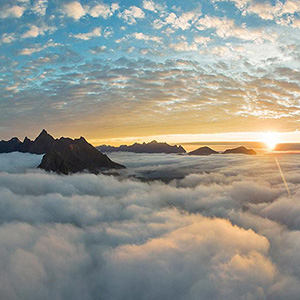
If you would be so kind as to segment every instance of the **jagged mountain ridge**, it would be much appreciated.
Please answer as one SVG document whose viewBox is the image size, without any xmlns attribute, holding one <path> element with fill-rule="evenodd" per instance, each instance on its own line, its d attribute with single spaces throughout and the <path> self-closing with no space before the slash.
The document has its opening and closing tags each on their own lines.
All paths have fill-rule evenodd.
<svg viewBox="0 0 300 300">
<path fill-rule="evenodd" d="M 37 167 L 48 171 L 52 171 L 61 174 L 77 173 L 86 170 L 92 173 L 98 173 L 103 170 L 112 169 L 121 169 L 126 167 L 117 163 L 116 163 L 109 159 L 109 157 L 99 151 L 90 144 L 82 137 L 75 139 L 65 138 L 55 139 L 43 129 L 42 131 L 34 141 L 31 140 L 26 137 L 22 143 L 18 138 L 13 138 L 8 141 L 0 141 L 0 153 L 18 152 L 22 152 L 34 154 L 45 154 L 40 165 Z"/>
<path fill-rule="evenodd" d="M 118 147 L 111 146 L 107 145 L 101 145 L 95 148 L 103 152 L 115 152 L 120 151 L 124 152 L 145 153 L 168 153 L 166 154 L 175 153 L 186 153 L 185 149 L 181 146 L 177 146 L 177 145 L 172 146 L 164 142 L 165 143 L 158 142 L 154 140 L 146 144 L 145 142 L 141 144 L 139 143 L 135 143 L 131 145 L 122 145 Z"/>
<path fill-rule="evenodd" d="M 21 152 L 25 153 L 38 154 L 43 154 L 50 150 L 54 145 L 56 140 L 49 134 L 47 132 L 44 128 L 39 135 L 38 135 L 34 141 L 31 140 L 26 137 L 25 138 L 23 142 L 22 142 L 16 137 L 13 138 L 8 141 L 0 141 L 0 153 Z"/>
</svg>

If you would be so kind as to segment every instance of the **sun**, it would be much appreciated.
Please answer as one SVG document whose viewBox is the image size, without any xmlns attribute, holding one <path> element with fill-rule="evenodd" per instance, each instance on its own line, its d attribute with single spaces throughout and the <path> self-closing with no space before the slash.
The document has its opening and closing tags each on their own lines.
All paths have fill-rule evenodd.
<svg viewBox="0 0 300 300">
<path fill-rule="evenodd" d="M 263 134 L 263 141 L 268 148 L 269 150 L 273 150 L 276 146 L 278 144 L 278 140 L 277 133 L 273 132 L 266 132 L 264 133 Z"/>
</svg>

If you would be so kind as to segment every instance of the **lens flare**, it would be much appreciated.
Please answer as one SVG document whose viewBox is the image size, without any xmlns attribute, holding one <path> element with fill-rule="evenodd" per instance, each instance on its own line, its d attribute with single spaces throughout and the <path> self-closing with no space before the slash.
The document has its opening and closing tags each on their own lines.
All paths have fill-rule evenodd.
<svg viewBox="0 0 300 300">
<path fill-rule="evenodd" d="M 277 133 L 273 132 L 268 132 L 264 133 L 262 138 L 263 140 L 263 141 L 269 150 L 273 150 L 276 146 L 278 142 L 278 140 Z"/>
</svg>

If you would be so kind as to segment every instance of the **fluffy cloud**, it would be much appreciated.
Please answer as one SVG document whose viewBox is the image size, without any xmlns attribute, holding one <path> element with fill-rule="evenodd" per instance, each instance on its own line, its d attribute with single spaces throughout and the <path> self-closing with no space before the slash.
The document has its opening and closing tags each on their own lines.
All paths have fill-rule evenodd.
<svg viewBox="0 0 300 300">
<path fill-rule="evenodd" d="M 80 2 L 75 1 L 73 2 L 67 3 L 63 5 L 62 10 L 65 15 L 66 13 L 66 16 L 75 19 L 73 20 L 78 20 L 86 14 L 86 11 Z"/>
<path fill-rule="evenodd" d="M 145 14 L 143 10 L 136 6 L 132 6 L 127 9 L 126 9 L 118 14 L 119 18 L 120 18 L 124 19 L 127 23 L 131 25 L 136 23 L 137 22 L 136 19 L 141 19 L 145 18 Z"/>
<path fill-rule="evenodd" d="M 154 0 L 143 0 L 143 8 L 150 11 L 155 12 L 162 11 L 164 9 L 162 5 L 158 3 L 153 1 Z"/>
<path fill-rule="evenodd" d="M 117 3 L 113 3 L 110 5 L 102 3 L 94 6 L 90 6 L 88 5 L 82 6 L 80 2 L 71 2 L 63 5 L 62 9 L 63 13 L 69 17 L 73 18 L 74 20 L 78 20 L 85 16 L 85 15 L 89 15 L 95 18 L 100 17 L 106 19 L 110 17 L 118 10 L 119 10 L 119 4 Z"/>
<path fill-rule="evenodd" d="M 21 37 L 24 38 L 34 38 L 39 36 L 40 35 L 45 35 L 46 32 L 54 33 L 53 32 L 57 29 L 53 27 L 49 27 L 45 25 L 41 26 L 31 25 L 29 29 L 24 33 L 23 33 Z"/>
<path fill-rule="evenodd" d="M 194 38 L 194 42 L 198 44 L 206 45 L 207 43 L 211 41 L 211 38 L 209 37 L 197 36 Z"/>
<path fill-rule="evenodd" d="M 88 174 L 65 176 L 49 174 L 33 169 L 42 157 L 28 154 L 13 153 L 0 155 L 0 265 L 0 297 L 6 299 L 14 299 L 21 295 L 25 299 L 51 299 L 55 298 L 92 299 L 97 295 L 102 299 L 250 299 L 298 299 L 300 270 L 295 261 L 300 260 L 297 241 L 300 237 L 297 227 L 297 213 L 292 214 L 292 207 L 297 207 L 298 190 L 300 183 L 297 172 L 299 162 L 294 167 L 295 157 L 284 156 L 280 161 L 291 189 L 293 199 L 288 200 L 284 195 L 285 189 L 274 161 L 262 155 L 257 157 L 227 156 L 196 157 L 175 155 L 114 153 L 111 157 L 127 164 L 128 169 L 118 177 Z M 176 179 L 167 184 L 157 181 L 146 183 L 127 177 L 145 171 L 145 177 L 154 172 L 156 167 L 161 174 L 167 173 L 173 178 L 179 176 L 181 169 L 186 172 L 183 179 Z M 287 224 L 295 230 L 291 231 L 284 225 L 292 219 L 296 222 Z M 289 216 L 284 213 L 286 204 L 291 208 Z M 275 208 L 282 201 L 281 207 Z"/>
<path fill-rule="evenodd" d="M 90 7 L 89 14 L 93 17 L 101 17 L 105 19 L 112 16 L 116 10 L 117 11 L 119 8 L 119 4 L 115 3 L 112 3 L 110 7 L 108 4 L 99 4 L 91 8 Z"/>
<path fill-rule="evenodd" d="M 16 5 L 11 7 L 3 9 L 0 13 L 0 18 L 4 18 L 2 19 L 9 18 L 14 18 L 12 17 L 18 18 L 22 17 L 23 13 L 26 11 L 26 7 Z"/>
<path fill-rule="evenodd" d="M 187 12 L 183 13 L 179 16 L 178 17 L 175 13 L 171 13 L 165 18 L 165 22 L 166 24 L 170 24 L 173 28 L 178 29 L 186 30 L 190 28 L 192 24 L 198 20 L 201 15 L 201 12 L 193 11 L 189 11 L 191 12 Z"/>
</svg>

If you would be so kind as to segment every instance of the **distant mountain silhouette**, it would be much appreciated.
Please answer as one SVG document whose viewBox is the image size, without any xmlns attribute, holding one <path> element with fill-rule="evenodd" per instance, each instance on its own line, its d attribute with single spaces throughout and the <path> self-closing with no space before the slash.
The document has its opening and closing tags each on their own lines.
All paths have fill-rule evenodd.
<svg viewBox="0 0 300 300">
<path fill-rule="evenodd" d="M 103 154 L 86 141 L 83 137 L 76 139 L 65 138 L 55 139 L 43 129 L 37 138 L 33 141 L 26 137 L 22 143 L 18 138 L 13 138 L 8 141 L 0 141 L 0 153 L 7 153 L 16 151 L 35 154 L 45 154 L 40 165 L 37 167 L 48 171 L 52 171 L 61 174 L 66 174 L 79 172 L 86 170 L 93 173 L 98 173 L 103 170 L 112 169 L 121 169 L 126 167 L 112 161 L 104 154 Z"/>
<path fill-rule="evenodd" d="M 99 150 L 103 152 L 115 152 L 119 151 L 139 153 L 168 153 L 166 154 L 175 153 L 186 153 L 185 149 L 181 146 L 172 146 L 166 143 L 161 143 L 154 140 L 155 141 L 153 141 L 149 143 L 145 143 L 145 142 L 141 144 L 139 143 L 135 143 L 131 145 L 127 146 L 128 145 L 122 145 L 118 147 L 103 145 L 96 147 Z"/>
<path fill-rule="evenodd" d="M 299 151 L 300 149 L 300 143 L 283 143 L 281 144 L 277 144 L 274 150 L 275 151 Z"/>
<path fill-rule="evenodd" d="M 252 155 L 256 155 L 257 153 L 252 149 L 247 149 L 246 147 L 242 146 L 232 149 L 228 149 L 226 150 L 221 154 L 241 154 Z"/>
<path fill-rule="evenodd" d="M 205 155 L 218 154 L 220 153 L 216 151 L 210 148 L 211 147 L 203 146 L 205 147 L 201 147 L 195 150 L 188 153 L 190 155 Z"/>
</svg>

